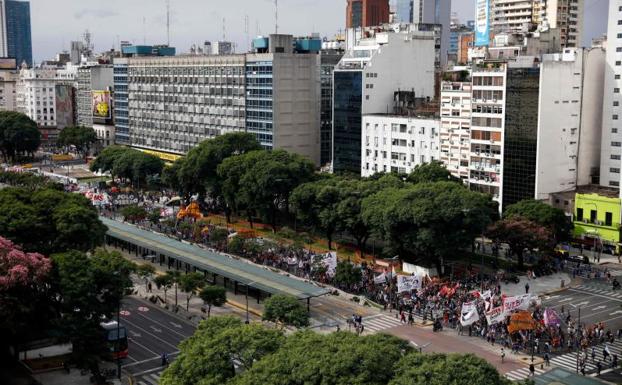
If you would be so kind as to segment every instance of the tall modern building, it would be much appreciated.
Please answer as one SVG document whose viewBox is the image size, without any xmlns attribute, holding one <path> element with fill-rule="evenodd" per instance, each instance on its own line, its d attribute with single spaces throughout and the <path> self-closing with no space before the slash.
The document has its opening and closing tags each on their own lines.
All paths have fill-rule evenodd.
<svg viewBox="0 0 622 385">
<path fill-rule="evenodd" d="M 348 0 L 346 11 L 346 28 L 355 28 L 376 26 L 389 23 L 390 17 L 389 0 Z"/>
<path fill-rule="evenodd" d="M 584 14 L 584 0 L 540 0 L 540 20 L 541 27 L 556 28 L 560 28 L 561 42 L 562 47 L 580 47 L 582 43 L 583 22 Z"/>
<path fill-rule="evenodd" d="M 29 1 L 23 1 L 7 0 L 5 3 L 6 27 L 6 44 L 8 57 L 13 57 L 17 60 L 18 66 L 25 62 L 30 68 L 33 65 L 32 52 L 30 5 Z"/>
<path fill-rule="evenodd" d="M 321 90 L 320 132 L 320 164 L 323 166 L 330 165 L 332 158 L 332 135 L 333 97 L 333 75 L 334 69 L 344 55 L 343 42 L 324 42 L 322 50 L 320 54 L 321 66 L 320 72 Z"/>
<path fill-rule="evenodd" d="M 448 51 L 449 51 L 451 31 L 451 1 L 443 0 L 414 0 L 412 22 L 416 24 L 436 24 L 442 26 L 442 30 L 440 46 L 440 63 L 442 68 L 446 68 Z"/>
<path fill-rule="evenodd" d="M 540 19 L 540 0 L 496 0 L 490 2 L 491 12 L 491 24 L 492 30 L 495 34 L 510 33 L 524 33 L 534 30 Z"/>
<path fill-rule="evenodd" d="M 469 165 L 471 150 L 470 138 L 471 134 L 471 102 L 472 98 L 471 85 L 471 81 L 447 81 L 442 83 L 441 90 L 441 110 L 440 133 L 440 158 L 448 170 L 452 175 L 465 181 L 469 179 Z"/>
<path fill-rule="evenodd" d="M 604 186 L 620 188 L 622 161 L 622 126 L 620 122 L 622 118 L 622 110 L 621 106 L 622 98 L 621 94 L 622 84 L 622 32 L 622 0 L 609 0 L 609 6 L 606 57 L 604 80 L 603 117 L 601 151 L 600 184 Z"/>
<path fill-rule="evenodd" d="M 367 114 L 388 113 L 394 104 L 394 92 L 401 90 L 413 91 L 417 98 L 433 98 L 435 91 L 436 47 L 436 34 L 435 30 L 427 31 L 420 31 L 418 25 L 411 25 L 396 32 L 390 25 L 385 30 L 374 28 L 360 30 L 348 29 L 346 52 L 334 71 L 333 142 L 333 171 L 361 173 L 362 125 L 362 116 Z"/>
</svg>

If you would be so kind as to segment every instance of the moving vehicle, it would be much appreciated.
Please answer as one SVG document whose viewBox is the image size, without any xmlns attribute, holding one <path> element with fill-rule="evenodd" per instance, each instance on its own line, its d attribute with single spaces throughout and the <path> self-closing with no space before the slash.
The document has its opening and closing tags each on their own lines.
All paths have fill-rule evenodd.
<svg viewBox="0 0 622 385">
<path fill-rule="evenodd" d="M 106 339 L 110 354 L 110 359 L 125 358 L 128 356 L 128 344 L 126 328 L 115 321 L 111 321 L 109 322 L 103 322 L 100 324 L 103 330 L 104 339 Z"/>
</svg>

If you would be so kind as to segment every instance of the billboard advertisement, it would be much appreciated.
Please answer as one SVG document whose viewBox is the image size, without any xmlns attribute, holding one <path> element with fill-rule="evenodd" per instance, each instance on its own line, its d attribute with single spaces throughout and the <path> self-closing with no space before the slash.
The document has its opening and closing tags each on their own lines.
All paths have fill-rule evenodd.
<svg viewBox="0 0 622 385">
<path fill-rule="evenodd" d="M 475 39 L 475 46 L 480 47 L 489 45 L 490 37 L 490 0 L 476 0 Z"/>
<path fill-rule="evenodd" d="M 102 118 L 107 119 L 111 118 L 111 103 L 110 91 L 92 91 L 93 99 L 92 107 L 93 111 L 93 116 L 97 118 Z"/>
<path fill-rule="evenodd" d="M 74 125 L 73 90 L 72 86 L 66 85 L 56 85 L 55 89 L 56 93 L 56 114 L 57 128 L 61 129 L 65 127 Z"/>
</svg>

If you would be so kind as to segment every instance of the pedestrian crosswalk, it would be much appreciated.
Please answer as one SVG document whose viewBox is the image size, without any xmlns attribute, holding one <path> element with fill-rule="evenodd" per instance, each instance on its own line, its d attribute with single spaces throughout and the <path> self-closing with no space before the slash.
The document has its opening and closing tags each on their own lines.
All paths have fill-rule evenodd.
<svg viewBox="0 0 622 385">
<path fill-rule="evenodd" d="M 363 319 L 363 324 L 366 332 L 373 333 L 388 329 L 402 325 L 404 325 L 399 319 L 383 314 L 372 316 Z"/>
<path fill-rule="evenodd" d="M 135 378 L 134 384 L 139 385 L 158 385 L 163 370 L 159 370 L 159 371 L 152 373 L 144 374 Z"/>
<path fill-rule="evenodd" d="M 611 356 L 607 362 L 603 358 L 603 349 L 606 344 L 601 344 L 594 347 L 596 355 L 595 360 L 592 359 L 591 354 L 591 348 L 588 349 L 588 358 L 585 367 L 586 374 L 596 372 L 597 368 L 596 363 L 600 361 L 604 370 L 611 362 Z M 577 367 L 577 352 L 570 352 L 559 356 L 553 356 L 550 360 L 551 364 L 556 366 L 565 368 L 569 370 L 575 371 Z M 609 351 L 611 355 L 617 355 L 618 357 L 622 357 L 622 340 L 617 340 L 612 343 L 608 343 Z"/>
<path fill-rule="evenodd" d="M 530 372 L 528 367 L 525 367 L 509 372 L 505 374 L 505 377 L 513 381 L 519 381 L 524 380 L 530 377 Z M 536 367 L 535 368 L 534 376 L 540 375 L 546 372 L 549 368 L 545 369 L 540 368 L 540 366 Z"/>
<path fill-rule="evenodd" d="M 591 293 L 597 294 L 604 295 L 618 299 L 622 299 L 622 292 L 610 290 L 611 285 L 599 285 L 598 287 L 591 285 L 579 285 L 574 287 L 574 289 L 577 289 Z"/>
</svg>

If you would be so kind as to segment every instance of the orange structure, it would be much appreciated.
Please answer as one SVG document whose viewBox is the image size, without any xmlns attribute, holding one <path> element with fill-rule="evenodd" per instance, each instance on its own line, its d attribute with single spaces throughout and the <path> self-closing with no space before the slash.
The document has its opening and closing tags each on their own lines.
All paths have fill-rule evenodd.
<svg viewBox="0 0 622 385">
<path fill-rule="evenodd" d="M 177 214 L 177 219 L 180 220 L 189 217 L 193 218 L 197 220 L 204 218 L 200 210 L 198 203 L 196 201 L 191 203 L 187 207 L 183 206 L 180 207 L 180 211 Z"/>
<path fill-rule="evenodd" d="M 389 23 L 390 19 L 389 0 L 348 0 L 346 11 L 346 28 L 353 28 L 376 26 Z"/>
</svg>

